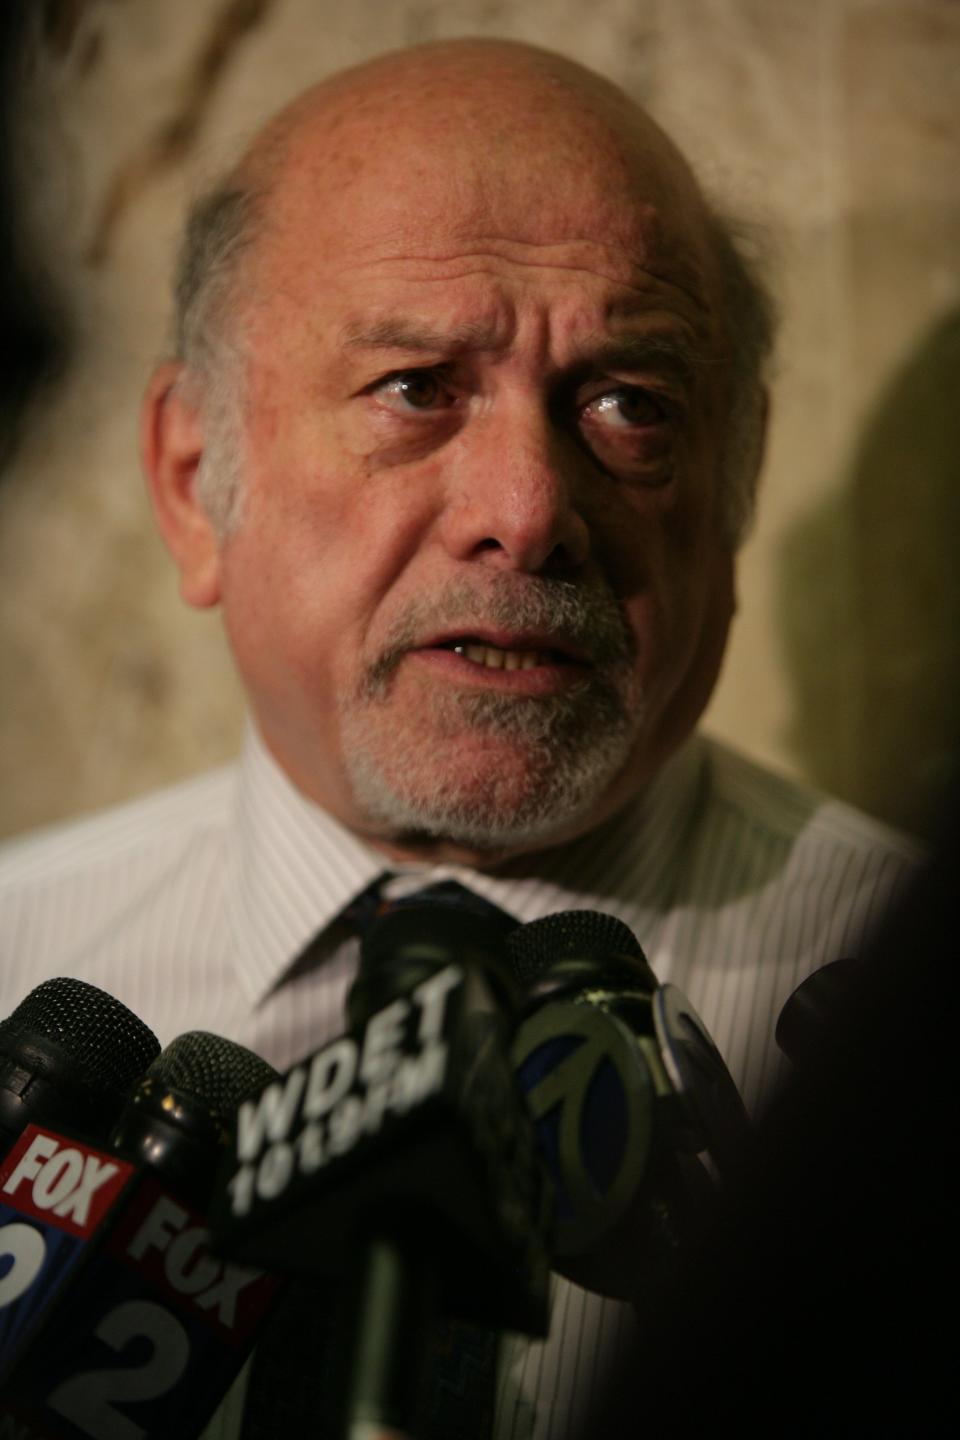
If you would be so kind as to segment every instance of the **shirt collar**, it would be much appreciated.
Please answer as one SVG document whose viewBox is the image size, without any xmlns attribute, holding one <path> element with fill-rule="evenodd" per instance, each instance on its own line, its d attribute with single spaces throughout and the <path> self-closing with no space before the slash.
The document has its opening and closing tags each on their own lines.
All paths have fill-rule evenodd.
<svg viewBox="0 0 960 1440">
<path fill-rule="evenodd" d="M 297 790 L 267 750 L 252 723 L 247 731 L 240 761 L 228 892 L 239 978 L 252 1003 L 263 999 L 304 946 L 387 868 L 384 858 Z"/>
<path fill-rule="evenodd" d="M 388 870 L 398 878 L 390 883 L 391 892 L 446 878 L 454 878 L 523 921 L 568 909 L 598 909 L 618 916 L 645 942 L 674 894 L 705 771 L 705 744 L 694 736 L 667 763 L 641 795 L 604 825 L 571 843 L 513 861 L 494 874 L 460 865 L 392 864 L 294 788 L 250 724 L 240 762 L 228 881 L 228 896 L 239 979 L 252 1003 L 262 1000 L 312 938 L 338 916 L 345 906 Z"/>
</svg>

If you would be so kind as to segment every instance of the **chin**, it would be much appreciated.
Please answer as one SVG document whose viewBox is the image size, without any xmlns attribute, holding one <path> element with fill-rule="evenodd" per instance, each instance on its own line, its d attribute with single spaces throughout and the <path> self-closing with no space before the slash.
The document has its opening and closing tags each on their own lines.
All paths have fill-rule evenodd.
<svg viewBox="0 0 960 1440">
<path fill-rule="evenodd" d="M 545 847 L 586 826 L 633 753 L 644 719 L 643 698 L 629 670 L 620 683 L 598 676 L 564 694 L 535 698 L 484 691 L 437 690 L 415 708 L 399 702 L 389 693 L 343 707 L 341 741 L 354 802 L 373 834 L 390 839 L 421 837 L 485 854 Z"/>
<path fill-rule="evenodd" d="M 541 848 L 559 842 L 584 827 L 627 762 L 633 737 L 610 730 L 572 753 L 541 746 L 519 746 L 477 737 L 463 737 L 459 744 L 441 744 L 431 749 L 423 738 L 417 748 L 400 756 L 356 750 L 348 771 L 354 797 L 372 832 L 399 843 L 440 842 L 485 854 Z"/>
</svg>

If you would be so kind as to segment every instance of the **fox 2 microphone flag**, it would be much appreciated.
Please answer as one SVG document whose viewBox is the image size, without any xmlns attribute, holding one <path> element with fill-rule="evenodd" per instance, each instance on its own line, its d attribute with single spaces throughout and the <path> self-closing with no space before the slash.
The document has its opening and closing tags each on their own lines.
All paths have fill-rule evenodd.
<svg viewBox="0 0 960 1440">
<path fill-rule="evenodd" d="M 196 1034 L 180 1037 L 152 1064 L 124 1107 L 104 1106 L 112 1126 L 121 1107 L 108 1150 L 55 1128 L 52 1114 L 26 1126 L 0 1165 L 0 1432 L 37 1440 L 159 1440 L 175 1433 L 183 1440 L 198 1434 L 238 1369 L 254 1333 L 274 1297 L 277 1281 L 215 1257 L 207 1246 L 205 1156 L 215 1165 L 228 1095 L 271 1072 L 258 1058 L 218 1037 Z M 33 1054 L 18 1041 L 15 1059 Z"/>
<path fill-rule="evenodd" d="M 4 1357 L 14 1361 L 0 1387 L 0 1422 L 17 1420 L 33 1440 L 137 1435 L 138 1440 L 198 1433 L 234 1375 L 276 1289 L 276 1280 L 225 1261 L 209 1252 L 204 1217 L 169 1193 L 156 1177 L 112 1155 L 38 1127 L 29 1127 L 0 1169 L 0 1251 L 12 1261 L 0 1285 L 0 1340 Z"/>
</svg>

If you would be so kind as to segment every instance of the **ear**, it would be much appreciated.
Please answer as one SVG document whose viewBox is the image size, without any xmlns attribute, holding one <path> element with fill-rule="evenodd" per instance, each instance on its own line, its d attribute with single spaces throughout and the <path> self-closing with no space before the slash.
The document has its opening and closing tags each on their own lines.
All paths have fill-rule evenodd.
<svg viewBox="0 0 960 1440">
<path fill-rule="evenodd" d="M 156 519 L 163 538 L 179 570 L 181 596 L 187 604 L 200 608 L 214 606 L 220 599 L 220 548 L 217 536 L 196 495 L 196 473 L 204 448 L 201 420 L 197 408 L 186 398 L 182 384 L 183 364 L 173 362 L 160 366 L 151 377 L 144 399 L 141 418 L 141 456 Z"/>
</svg>

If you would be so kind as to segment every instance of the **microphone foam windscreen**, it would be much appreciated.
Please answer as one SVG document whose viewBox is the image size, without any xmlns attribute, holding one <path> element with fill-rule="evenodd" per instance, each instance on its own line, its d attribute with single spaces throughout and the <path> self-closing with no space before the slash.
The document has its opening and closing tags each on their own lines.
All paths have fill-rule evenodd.
<svg viewBox="0 0 960 1440">
<path fill-rule="evenodd" d="M 67 1057 L 76 1083 L 92 1091 L 107 1093 L 126 1090 L 158 1054 L 160 1047 L 155 1035 L 129 1008 L 103 990 L 84 981 L 60 977 L 42 983 L 33 989 L 0 1026 L 0 1052 L 15 1057 L 24 1046 L 51 1053 L 51 1062 L 58 1053 Z"/>
<path fill-rule="evenodd" d="M 154 1061 L 147 1072 L 147 1077 L 163 1086 L 203 1101 L 210 1109 L 223 1117 L 228 1117 L 245 1098 L 277 1078 L 277 1071 L 258 1055 L 240 1044 L 207 1031 L 185 1032 L 171 1042 Z"/>
<path fill-rule="evenodd" d="M 518 927 L 507 939 L 507 950 L 517 979 L 522 983 L 532 980 L 551 965 L 566 959 L 588 959 L 601 960 L 614 956 L 627 956 L 644 960 L 642 949 L 629 927 L 614 916 L 591 910 L 573 910 L 552 914 Z"/>
</svg>

